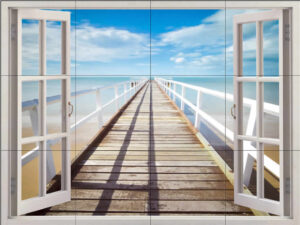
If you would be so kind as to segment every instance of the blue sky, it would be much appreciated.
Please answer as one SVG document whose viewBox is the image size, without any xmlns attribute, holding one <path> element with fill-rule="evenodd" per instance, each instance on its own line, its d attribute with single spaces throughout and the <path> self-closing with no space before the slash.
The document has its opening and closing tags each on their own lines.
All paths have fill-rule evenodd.
<svg viewBox="0 0 300 225">
<path fill-rule="evenodd" d="M 71 10 L 71 36 L 72 74 L 81 75 L 151 75 L 205 75 L 232 75 L 232 43 L 233 31 L 232 27 L 233 15 L 253 12 L 253 10 L 227 10 L 226 15 L 224 10 L 152 10 L 150 15 L 150 10 Z M 24 21 L 23 26 L 23 74 L 37 74 L 38 52 L 38 28 L 37 23 L 30 21 Z M 278 22 L 266 22 L 264 26 L 265 74 L 270 75 L 278 74 Z M 60 23 L 47 22 L 47 44 L 48 70 L 49 74 L 55 74 L 59 72 L 60 64 Z M 248 75 L 255 75 L 255 28 L 254 24 L 244 26 L 244 73 Z"/>
</svg>

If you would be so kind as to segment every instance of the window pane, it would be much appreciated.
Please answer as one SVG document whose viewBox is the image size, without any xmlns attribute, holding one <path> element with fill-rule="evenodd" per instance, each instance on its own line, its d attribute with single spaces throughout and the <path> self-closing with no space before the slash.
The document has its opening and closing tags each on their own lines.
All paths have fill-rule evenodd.
<svg viewBox="0 0 300 225">
<path fill-rule="evenodd" d="M 32 81 L 28 82 L 23 82 L 22 85 L 22 137 L 38 136 L 41 134 L 39 121 L 40 115 L 40 106 L 41 102 L 39 98 L 40 81 Z"/>
<path fill-rule="evenodd" d="M 265 82 L 264 85 L 264 108 L 263 129 L 264 127 L 263 135 L 264 137 L 275 138 L 279 138 L 279 117 L 280 119 L 279 110 L 279 83 L 275 82 Z"/>
<path fill-rule="evenodd" d="M 39 21 L 35 20 L 22 20 L 22 75 L 39 75 L 39 25 Z"/>
<path fill-rule="evenodd" d="M 50 133 L 57 133 L 62 132 L 62 82 L 64 81 L 58 80 L 51 80 L 47 81 L 47 122 L 46 120 L 47 126 L 47 132 Z"/>
<path fill-rule="evenodd" d="M 62 26 L 61 22 L 53 21 L 47 21 L 46 24 L 46 31 L 47 29 L 46 36 L 47 43 L 46 46 L 47 69 L 47 75 L 60 75 L 62 71 L 61 70 L 61 61 L 62 51 L 61 53 L 62 45 L 62 31 L 61 33 Z"/>
<path fill-rule="evenodd" d="M 21 184 L 22 196 L 22 200 L 23 200 L 39 196 L 40 171 L 40 167 L 41 153 L 38 149 L 34 149 L 37 147 L 38 148 L 41 143 L 30 143 L 32 144 L 27 144 L 22 146 L 22 165 L 21 170 L 22 180 Z"/>
<path fill-rule="evenodd" d="M 59 139 L 48 140 L 47 143 L 47 172 L 47 193 L 52 193 L 61 190 L 62 185 L 61 184 L 62 164 L 63 166 L 62 161 L 63 157 L 62 155 L 65 149 L 63 147 L 65 143 L 66 139 L 64 137 L 64 139 L 59 138 Z M 63 143 L 62 142 L 63 139 Z"/>
<path fill-rule="evenodd" d="M 279 201 L 280 191 L 280 182 L 279 175 L 280 169 L 279 171 L 280 165 L 280 157 L 279 146 L 276 145 L 264 144 L 264 197 L 268 199 Z"/>
<path fill-rule="evenodd" d="M 263 22 L 263 42 L 264 72 L 264 76 L 279 76 L 279 27 L 278 20 L 274 20 L 276 21 L 267 21 Z"/>
<path fill-rule="evenodd" d="M 250 23 L 248 24 L 243 24 L 243 71 L 243 75 L 246 76 L 255 76 L 256 74 L 256 24 L 254 23 Z"/>
</svg>

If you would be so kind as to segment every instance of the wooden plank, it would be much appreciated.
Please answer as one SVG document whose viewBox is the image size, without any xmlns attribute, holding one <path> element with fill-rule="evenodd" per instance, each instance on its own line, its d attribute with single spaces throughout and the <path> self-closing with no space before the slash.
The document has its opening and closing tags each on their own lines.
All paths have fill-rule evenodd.
<svg viewBox="0 0 300 225">
<path fill-rule="evenodd" d="M 158 194 L 159 198 L 159 200 L 179 200 L 183 201 L 192 200 L 196 201 L 215 200 L 221 200 L 219 201 L 226 200 L 233 200 L 233 190 L 159 190 Z M 152 196 L 157 196 L 154 189 L 150 191 L 155 193 L 150 194 L 152 201 L 155 197 Z"/>
<path fill-rule="evenodd" d="M 151 211 L 154 212 L 225 212 L 250 212 L 250 210 L 246 208 L 235 205 L 232 201 L 156 201 L 152 200 L 151 203 Z"/>
<path fill-rule="evenodd" d="M 223 190 L 228 189 L 233 190 L 233 186 L 229 182 L 225 181 L 167 181 L 127 181 L 115 181 L 109 182 L 103 181 L 77 180 L 72 182 L 72 187 L 82 189 L 98 189 L 121 190 L 143 190 L 156 189 L 161 190 L 165 189 L 170 190 L 182 189 L 187 190 L 204 190 L 202 189 L 209 190 Z"/>
<path fill-rule="evenodd" d="M 129 144 L 133 142 L 137 145 L 146 145 L 151 143 L 151 144 L 160 146 L 162 144 L 170 144 L 168 143 L 172 142 L 172 144 L 186 145 L 193 144 L 197 144 L 198 146 L 199 142 L 196 140 L 179 140 L 175 138 L 172 140 L 165 140 L 167 139 L 161 140 L 156 140 L 155 138 L 151 138 L 151 140 L 144 140 L 140 139 L 130 140 L 118 139 L 120 140 L 111 139 L 107 139 L 104 141 L 102 141 L 103 146 L 110 146 L 112 142 L 113 143 L 116 143 Z"/>
<path fill-rule="evenodd" d="M 174 166 L 180 167 L 183 166 L 216 166 L 215 162 L 213 161 L 157 161 L 153 162 L 143 161 L 124 161 L 104 160 L 86 160 L 81 162 L 80 161 L 79 165 L 103 165 L 110 166 L 114 165 L 119 166 L 123 165 L 126 166 L 152 166 L 156 167 L 161 166 L 169 166 L 167 167 Z"/>
<path fill-rule="evenodd" d="M 151 145 L 152 148 L 151 151 L 181 151 L 179 152 L 186 151 L 198 151 L 206 149 L 204 148 L 194 147 L 190 147 L 187 149 L 188 148 L 179 147 L 173 146 L 175 147 L 165 146 L 167 147 L 161 146 Z M 125 152 L 126 151 L 141 151 L 141 150 L 145 151 L 149 151 L 149 146 L 145 145 L 142 145 L 138 146 L 126 146 Z M 95 145 L 95 149 L 98 150 L 108 151 L 111 150 L 117 151 L 124 150 L 124 147 L 120 146 L 104 146 L 96 147 Z"/>
<path fill-rule="evenodd" d="M 108 200 L 110 199 L 115 200 L 147 200 L 150 198 L 153 200 L 158 200 L 157 197 L 158 196 L 160 200 L 193 200 L 197 201 L 202 200 L 233 200 L 233 191 L 231 190 L 171 190 L 159 190 L 159 195 L 156 195 L 155 190 L 114 190 L 113 194 L 108 196 L 109 195 L 103 195 L 104 190 L 81 189 L 72 190 L 72 199 L 90 199 L 95 200 L 99 199 Z"/>
<path fill-rule="evenodd" d="M 150 147 L 173 148 L 180 148 L 183 150 L 191 148 L 199 148 L 199 150 L 203 147 L 202 145 L 198 143 L 194 144 L 182 144 L 176 143 L 178 144 L 168 143 L 160 143 L 152 146 Z M 145 144 L 133 143 L 126 144 L 114 142 L 115 143 L 102 143 L 98 146 L 101 147 L 119 147 L 123 146 L 130 147 L 138 147 L 143 148 L 141 147 L 149 146 L 149 144 Z"/>
<path fill-rule="evenodd" d="M 168 155 L 177 156 L 210 156 L 210 154 L 208 152 L 204 151 L 158 151 L 160 150 L 154 152 L 155 156 L 170 156 Z M 97 151 L 93 152 L 93 155 L 118 155 L 143 156 L 147 156 L 150 154 L 149 151 L 141 151 L 143 150 L 137 151 L 117 151 L 111 150 L 113 151 Z"/>
<path fill-rule="evenodd" d="M 201 167 L 190 167 L 186 166 L 188 167 L 156 167 L 155 169 L 156 173 L 164 174 L 165 173 L 169 174 L 170 173 L 190 173 L 188 174 L 197 173 L 206 173 L 223 174 L 220 169 L 216 166 L 212 166 L 208 167 L 207 166 Z M 82 172 L 101 172 L 105 173 L 107 172 L 111 172 L 114 168 L 122 173 L 136 173 L 134 174 L 141 173 L 154 173 L 150 171 L 149 172 L 149 167 L 145 167 L 125 166 L 120 166 L 122 167 L 114 166 L 84 166 L 79 170 Z"/>
<path fill-rule="evenodd" d="M 117 181 L 129 180 L 127 181 L 140 180 L 150 181 L 157 180 L 166 181 L 171 180 L 176 181 L 180 180 L 181 181 L 225 181 L 226 179 L 225 175 L 223 174 L 160 174 L 152 175 L 150 179 L 150 174 L 146 173 L 142 174 L 124 173 L 87 173 L 83 173 L 81 172 L 76 175 L 74 179 L 75 181 L 78 180 L 88 180 L 97 181 L 99 180 L 104 181 L 102 180 L 108 181 L 119 180 Z"/>
<path fill-rule="evenodd" d="M 84 212 L 145 212 L 147 201 L 141 200 L 100 200 L 102 201 L 96 200 L 85 200 L 81 199 L 79 200 L 73 200 L 53 207 L 50 209 L 54 211 L 58 210 L 63 211 L 61 210 L 68 211 L 75 211 L 73 210 Z"/>
<path fill-rule="evenodd" d="M 114 192 L 110 195 L 105 195 L 105 194 L 104 190 L 83 189 L 73 189 L 71 195 L 72 195 L 72 199 L 85 199 L 100 200 L 98 199 L 107 200 L 111 200 L 109 199 L 116 200 L 147 200 L 149 197 L 149 191 L 147 190 L 114 190 Z"/>
<path fill-rule="evenodd" d="M 126 161 L 141 161 L 145 160 L 145 161 L 149 159 L 149 156 L 147 155 L 128 155 L 124 154 L 116 155 L 98 155 L 94 154 L 89 157 L 89 160 L 116 160 L 121 157 L 123 157 L 123 160 Z M 167 156 L 156 156 L 154 152 L 153 154 L 149 154 L 152 155 L 153 155 L 154 159 L 160 161 L 171 161 L 169 160 L 176 161 L 196 161 L 194 160 L 201 161 L 212 161 L 212 157 L 211 156 L 203 155 L 205 156 L 200 155 L 184 156 L 176 156 L 171 155 Z"/>
</svg>

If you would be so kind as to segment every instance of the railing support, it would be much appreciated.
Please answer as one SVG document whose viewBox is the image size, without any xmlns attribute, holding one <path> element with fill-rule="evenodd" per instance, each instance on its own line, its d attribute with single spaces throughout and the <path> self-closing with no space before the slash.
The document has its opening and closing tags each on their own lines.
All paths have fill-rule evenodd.
<svg viewBox="0 0 300 225">
<path fill-rule="evenodd" d="M 243 159 L 244 175 L 243 179 L 244 185 L 248 186 L 249 185 L 252 173 L 253 166 L 255 161 L 254 157 L 250 155 L 247 151 L 244 151 L 243 154 L 244 154 Z M 250 107 L 250 111 L 248 120 L 247 125 L 246 131 L 246 135 L 251 136 L 253 135 L 254 130 L 256 122 L 256 116 L 257 112 L 256 108 L 256 104 L 252 104 Z M 251 144 L 251 142 L 247 142 L 247 145 L 250 146 Z"/>
<path fill-rule="evenodd" d="M 251 155 L 246 152 L 245 151 L 243 158 L 244 162 L 242 163 L 244 163 L 244 167 L 243 180 L 244 185 L 248 187 L 249 186 L 252 173 L 254 163 L 255 159 Z"/>
<path fill-rule="evenodd" d="M 30 113 L 29 111 L 31 124 L 33 130 L 33 134 L 36 136 L 38 136 L 40 131 L 39 130 L 40 125 L 39 124 L 39 115 L 37 106 L 34 106 L 30 111 Z"/>
<path fill-rule="evenodd" d="M 125 83 L 123 87 L 124 87 L 123 94 L 124 92 L 124 104 L 126 102 L 127 96 L 127 84 Z"/>
<path fill-rule="evenodd" d="M 101 92 L 99 88 L 96 92 L 96 102 L 98 110 L 100 108 L 102 108 L 101 93 Z M 100 129 L 102 127 L 103 123 L 103 115 L 102 110 L 99 110 L 98 115 L 98 128 Z"/>
<path fill-rule="evenodd" d="M 47 141 L 46 146 L 46 154 L 47 176 L 47 183 L 49 183 L 56 174 L 56 171 L 53 157 L 53 153 L 51 148 L 51 144 L 50 141 Z"/>
<path fill-rule="evenodd" d="M 115 103 L 116 111 L 117 111 L 119 107 L 119 103 L 117 102 L 119 102 L 118 97 L 118 86 L 116 86 L 114 87 L 115 95 Z"/>
<path fill-rule="evenodd" d="M 196 105 L 197 109 L 200 109 L 201 105 L 201 92 L 202 91 L 198 90 L 197 95 L 197 101 Z M 200 118 L 200 116 L 198 112 L 196 110 L 195 115 L 195 121 L 194 125 L 197 129 L 198 128 L 200 120 L 199 116 Z"/>
<path fill-rule="evenodd" d="M 176 94 L 175 96 L 176 90 L 176 84 L 174 82 L 173 87 L 173 91 L 174 91 L 173 96 L 173 100 L 175 103 L 176 98 Z"/>
<path fill-rule="evenodd" d="M 184 110 L 184 103 L 183 99 L 185 98 L 185 88 L 186 87 L 182 86 L 181 95 L 181 106 L 180 108 L 183 112 Z"/>
</svg>

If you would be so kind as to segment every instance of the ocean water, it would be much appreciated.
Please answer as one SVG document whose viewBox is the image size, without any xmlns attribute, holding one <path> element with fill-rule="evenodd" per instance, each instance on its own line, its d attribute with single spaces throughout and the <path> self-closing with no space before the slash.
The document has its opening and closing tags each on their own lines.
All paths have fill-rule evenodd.
<svg viewBox="0 0 300 225">
<path fill-rule="evenodd" d="M 136 76 L 134 77 L 108 77 L 88 76 L 86 77 L 83 76 L 79 77 L 71 77 L 71 90 L 72 92 L 90 89 L 111 86 L 123 82 L 136 80 L 148 77 L 142 77 L 140 78 Z M 189 84 L 232 94 L 233 92 L 233 77 L 215 76 L 186 77 L 185 77 L 171 77 L 173 80 Z M 279 88 L 278 83 L 265 83 L 264 92 L 264 101 L 270 103 L 278 105 L 279 101 Z M 38 94 L 38 82 L 24 82 L 22 90 L 22 101 L 26 101 L 31 100 L 37 98 Z M 52 80 L 47 82 L 47 97 L 57 95 L 61 93 L 61 86 L 60 81 Z M 251 83 L 246 83 L 244 89 L 244 97 L 248 98 L 255 99 L 255 84 Z M 103 94 L 107 97 L 103 100 L 107 100 L 111 94 L 113 89 L 109 89 Z M 187 98 L 194 99 L 193 92 L 187 92 Z"/>
</svg>

